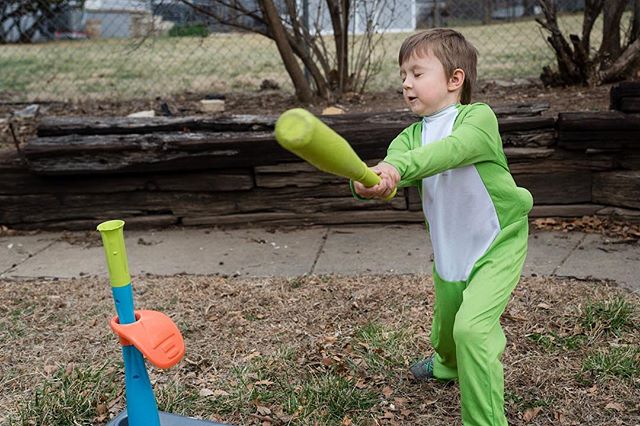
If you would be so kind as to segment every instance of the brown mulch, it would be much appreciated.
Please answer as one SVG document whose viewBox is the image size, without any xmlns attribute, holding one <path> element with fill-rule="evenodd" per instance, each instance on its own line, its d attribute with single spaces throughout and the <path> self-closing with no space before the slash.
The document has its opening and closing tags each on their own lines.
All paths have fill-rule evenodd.
<svg viewBox="0 0 640 426">
<path fill-rule="evenodd" d="M 434 382 L 418 384 L 408 379 L 406 369 L 410 362 L 429 351 L 428 338 L 433 306 L 432 280 L 428 276 L 398 276 L 322 277 L 242 279 L 199 276 L 139 277 L 134 279 L 138 308 L 157 309 L 171 316 L 181 328 L 187 345 L 187 358 L 168 372 L 150 371 L 157 388 L 172 382 L 201 390 L 202 399 L 231 393 L 231 369 L 241 368 L 257 358 L 275 357 L 282 345 L 296 352 L 297 373 L 338 367 L 350 355 L 354 329 L 373 321 L 391 329 L 407 330 L 414 341 L 407 347 L 403 366 L 391 368 L 381 376 L 362 371 L 350 379 L 378 395 L 378 401 L 370 410 L 368 424 L 409 425 L 460 425 L 458 386 Z M 586 304 L 593 300 L 608 300 L 619 295 L 636 307 L 634 325 L 638 320 L 639 297 L 606 283 L 534 277 L 522 279 L 502 319 L 508 344 L 505 354 L 506 408 L 511 425 L 628 425 L 637 423 L 640 412 L 640 378 L 590 377 L 582 372 L 582 364 L 587 354 L 625 346 L 640 347 L 640 331 L 636 326 L 619 335 L 592 333 L 581 328 L 579 320 Z M 102 365 L 105 361 L 115 364 L 121 359 L 118 347 L 106 324 L 114 311 L 107 279 L 88 278 L 53 282 L 45 280 L 0 281 L 0 419 L 32 396 L 34 387 L 51 377 L 52 371 L 72 365 Z M 220 415 L 212 411 L 189 413 L 241 425 L 286 424 L 270 413 L 282 412 L 282 407 L 272 406 L 258 410 L 260 401 L 248 401 L 245 412 Z M 572 351 L 561 347 L 547 349 L 532 339 L 532 335 L 584 336 L 587 342 Z M 112 414 L 123 408 L 121 395 L 110 405 Z"/>
</svg>

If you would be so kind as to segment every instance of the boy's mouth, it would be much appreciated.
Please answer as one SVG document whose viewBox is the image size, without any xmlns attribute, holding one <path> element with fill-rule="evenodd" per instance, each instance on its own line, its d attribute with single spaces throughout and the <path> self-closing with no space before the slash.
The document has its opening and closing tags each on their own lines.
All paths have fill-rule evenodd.
<svg viewBox="0 0 640 426">
<path fill-rule="evenodd" d="M 411 102 L 415 101 L 418 98 L 414 96 L 407 96 L 408 101 Z"/>
</svg>

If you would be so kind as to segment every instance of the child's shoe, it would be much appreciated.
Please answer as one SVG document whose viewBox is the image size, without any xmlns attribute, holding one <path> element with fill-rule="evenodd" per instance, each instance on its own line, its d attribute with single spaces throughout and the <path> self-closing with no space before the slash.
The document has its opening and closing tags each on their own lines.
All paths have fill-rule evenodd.
<svg viewBox="0 0 640 426">
<path fill-rule="evenodd" d="M 415 379 L 420 381 L 427 380 L 434 378 L 433 370 L 434 360 L 434 355 L 431 355 L 429 358 L 419 361 L 410 367 L 410 371 Z"/>
</svg>

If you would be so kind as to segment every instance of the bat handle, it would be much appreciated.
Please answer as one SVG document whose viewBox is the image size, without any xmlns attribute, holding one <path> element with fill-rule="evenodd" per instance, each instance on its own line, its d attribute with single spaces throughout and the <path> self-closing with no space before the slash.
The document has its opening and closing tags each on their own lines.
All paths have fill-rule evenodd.
<svg viewBox="0 0 640 426">
<path fill-rule="evenodd" d="M 365 169 L 365 174 L 359 179 L 356 180 L 361 183 L 366 187 L 370 187 L 374 186 L 380 182 L 380 177 L 369 168 L 367 166 Z M 388 201 L 394 198 L 397 193 L 397 189 L 395 187 L 393 191 L 384 201 Z"/>
</svg>

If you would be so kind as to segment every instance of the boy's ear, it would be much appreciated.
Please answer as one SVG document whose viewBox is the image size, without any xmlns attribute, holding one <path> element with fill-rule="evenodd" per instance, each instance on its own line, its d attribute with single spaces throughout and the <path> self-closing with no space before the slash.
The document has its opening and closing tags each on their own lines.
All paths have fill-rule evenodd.
<svg viewBox="0 0 640 426">
<path fill-rule="evenodd" d="M 449 79 L 448 84 L 448 91 L 455 91 L 462 88 L 464 83 L 465 75 L 464 71 L 460 68 L 456 68 Z"/>
</svg>

